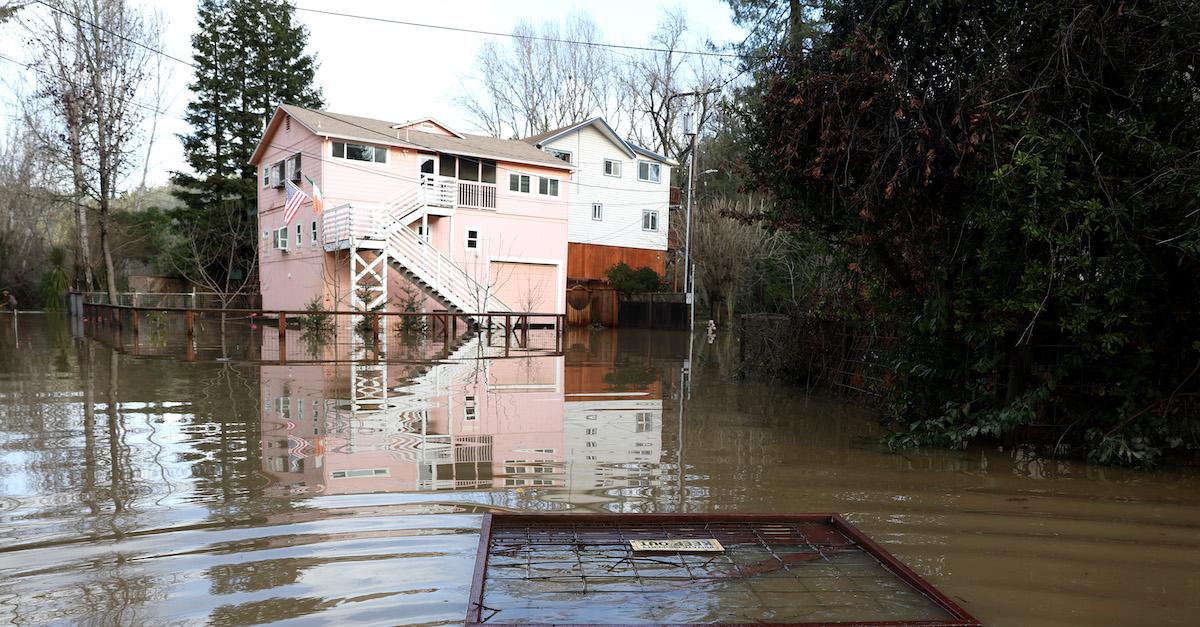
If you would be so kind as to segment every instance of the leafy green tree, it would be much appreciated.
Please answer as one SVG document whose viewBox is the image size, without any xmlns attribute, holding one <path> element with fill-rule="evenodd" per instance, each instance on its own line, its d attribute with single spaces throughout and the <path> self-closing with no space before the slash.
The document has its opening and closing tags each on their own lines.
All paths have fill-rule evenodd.
<svg viewBox="0 0 1200 627">
<path fill-rule="evenodd" d="M 308 31 L 296 21 L 294 5 L 286 0 L 201 0 L 198 7 L 199 28 L 193 37 L 193 61 L 197 68 L 186 118 L 193 131 L 181 137 L 187 162 L 193 172 L 174 175 L 178 196 L 187 206 L 174 215 L 184 235 L 200 234 L 199 240 L 213 240 L 219 250 L 195 250 L 199 257 L 188 262 L 204 266 L 202 274 L 238 283 L 252 271 L 255 246 L 256 171 L 248 162 L 275 107 L 282 102 L 315 108 L 323 105 L 321 93 L 314 85 L 316 57 L 305 52 Z M 224 243 L 217 238 L 205 238 L 204 232 L 232 233 L 240 239 L 241 249 L 231 259 Z M 227 211 L 237 214 L 232 226 Z"/>
<path fill-rule="evenodd" d="M 1200 5 L 1195 3 L 1002 0 L 972 3 L 845 1 L 828 10 L 829 29 L 808 56 L 785 55 L 772 63 L 744 111 L 753 181 L 774 193 L 772 216 L 778 226 L 810 234 L 851 255 L 867 289 L 873 319 L 895 330 L 890 412 L 899 444 L 941 443 L 958 446 L 983 436 L 1013 439 L 1034 427 L 1051 427 L 1056 438 L 1081 444 L 1097 459 L 1146 463 L 1168 448 L 1200 446 L 1195 394 L 1200 393 L 1200 284 L 1194 279 L 1200 271 L 1200 106 L 1194 78 L 1200 59 Z"/>
</svg>

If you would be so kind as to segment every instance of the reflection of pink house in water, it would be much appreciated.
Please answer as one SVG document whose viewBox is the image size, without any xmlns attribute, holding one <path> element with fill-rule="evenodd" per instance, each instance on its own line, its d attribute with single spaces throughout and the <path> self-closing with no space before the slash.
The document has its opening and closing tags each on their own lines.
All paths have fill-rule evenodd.
<svg viewBox="0 0 1200 627">
<path fill-rule="evenodd" d="M 582 489 L 632 485 L 628 480 L 605 480 L 605 465 L 660 462 L 662 401 L 657 384 L 639 393 L 616 395 L 601 392 L 595 397 L 565 392 L 563 356 L 539 356 L 475 359 L 490 350 L 471 341 L 446 360 L 416 373 L 411 366 L 357 363 L 334 366 L 262 366 L 264 467 L 285 491 L 325 494 L 560 485 L 579 482 Z M 327 381 L 348 380 L 350 385 L 338 389 Z"/>
<path fill-rule="evenodd" d="M 367 307 L 380 303 L 393 312 L 405 293 L 424 296 L 423 308 L 466 312 L 503 311 L 563 313 L 567 250 L 568 182 L 573 166 L 526 143 L 458 133 L 432 119 L 398 123 L 284 105 L 276 110 L 251 160 L 261 171 L 258 196 L 260 278 L 264 309 L 300 310 L 316 298 L 327 308 Z M 324 211 L 317 215 L 311 202 L 303 202 L 290 222 L 285 217 L 285 202 L 291 185 L 312 196 L 318 186 L 324 197 Z"/>
</svg>

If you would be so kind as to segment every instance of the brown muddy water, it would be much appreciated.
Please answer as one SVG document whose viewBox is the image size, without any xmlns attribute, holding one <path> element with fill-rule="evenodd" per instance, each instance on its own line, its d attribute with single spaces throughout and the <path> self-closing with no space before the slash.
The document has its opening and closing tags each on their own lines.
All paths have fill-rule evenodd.
<svg viewBox="0 0 1200 627">
<path fill-rule="evenodd" d="M 0 622 L 21 625 L 56 623 L 229 625 L 267 622 L 450 625 L 463 621 L 482 511 L 671 512 L 841 512 L 987 625 L 1200 625 L 1200 471 L 1191 467 L 1136 471 L 1045 459 L 996 448 L 887 452 L 869 411 L 774 384 L 731 381 L 736 349 L 731 340 L 625 330 L 571 332 L 557 355 L 552 337 L 533 331 L 532 349 L 489 347 L 478 337 L 442 344 L 394 339 L 384 362 L 349 362 L 355 347 L 292 341 L 281 365 L 275 331 L 232 322 L 222 342 L 212 323 L 203 323 L 194 351 L 184 349 L 177 321 L 145 321 L 139 342 L 104 329 L 85 340 L 60 319 L 23 315 L 17 328 L 0 315 Z"/>
</svg>

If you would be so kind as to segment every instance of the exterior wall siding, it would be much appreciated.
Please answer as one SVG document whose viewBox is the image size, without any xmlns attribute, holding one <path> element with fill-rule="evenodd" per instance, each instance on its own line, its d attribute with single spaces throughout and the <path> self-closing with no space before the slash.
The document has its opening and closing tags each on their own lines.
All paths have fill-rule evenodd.
<svg viewBox="0 0 1200 627">
<path fill-rule="evenodd" d="M 623 260 L 633 267 L 649 266 L 660 274 L 664 273 L 670 223 L 669 203 L 671 167 L 662 163 L 659 183 L 652 183 L 638 180 L 638 160 L 646 160 L 637 155 L 631 158 L 593 126 L 587 126 L 545 144 L 546 147 L 572 152 L 572 162 L 578 169 L 572 175 L 567 238 L 570 244 L 567 276 L 573 279 L 603 279 L 607 269 Z M 643 213 L 647 210 L 657 211 L 658 221 L 656 230 L 643 230 Z M 620 177 L 604 174 L 605 158 L 621 162 Z M 593 206 L 596 202 L 601 205 L 601 220 L 593 219 Z"/>
</svg>

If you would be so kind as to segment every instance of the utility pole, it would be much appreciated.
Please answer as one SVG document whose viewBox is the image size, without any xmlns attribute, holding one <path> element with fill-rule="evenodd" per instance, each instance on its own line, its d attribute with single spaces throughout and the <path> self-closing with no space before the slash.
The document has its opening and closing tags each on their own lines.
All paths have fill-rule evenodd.
<svg viewBox="0 0 1200 627">
<path fill-rule="evenodd" d="M 688 179 L 688 199 L 685 214 L 685 239 L 684 262 L 686 300 L 689 312 L 689 329 L 694 331 L 694 308 L 695 304 L 694 273 L 690 257 L 690 248 L 693 204 L 694 206 L 696 153 L 698 130 L 695 118 L 695 105 L 693 109 L 684 114 L 684 133 L 690 136 Z"/>
</svg>

